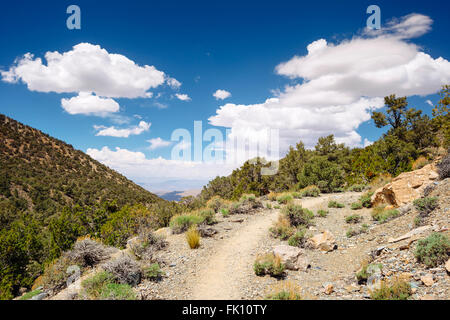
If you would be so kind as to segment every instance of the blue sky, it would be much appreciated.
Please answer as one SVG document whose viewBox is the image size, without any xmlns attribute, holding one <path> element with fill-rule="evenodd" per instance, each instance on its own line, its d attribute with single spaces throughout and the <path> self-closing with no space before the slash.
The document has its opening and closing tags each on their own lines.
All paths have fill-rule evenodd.
<svg viewBox="0 0 450 320">
<path fill-rule="evenodd" d="M 310 147 L 318 136 L 335 132 L 348 145 L 356 146 L 376 140 L 382 133 L 367 117 L 367 105 L 380 107 L 378 98 L 390 93 L 409 95 L 410 105 L 430 114 L 432 109 L 425 101 L 437 102 L 437 88 L 450 78 L 448 67 L 450 48 L 448 38 L 450 5 L 444 1 L 310 1 L 228 1 L 224 2 L 206 1 L 130 1 L 33 1 L 4 3 L 0 12 L 0 32 L 3 44 L 0 54 L 0 71 L 11 72 L 15 60 L 30 52 L 46 66 L 45 54 L 49 52 L 68 53 L 81 43 L 90 44 L 95 55 L 94 45 L 111 54 L 121 54 L 138 67 L 151 66 L 164 74 L 164 82 L 147 88 L 153 97 L 123 97 L 124 90 L 138 86 L 139 79 L 131 77 L 119 94 L 110 90 L 106 93 L 95 90 L 110 83 L 109 79 L 94 79 L 84 75 L 66 90 L 62 90 L 59 75 L 46 74 L 39 77 L 54 77 L 51 83 L 38 83 L 35 72 L 30 68 L 21 73 L 16 72 L 14 81 L 0 81 L 0 112 L 61 139 L 86 152 L 151 190 L 182 190 L 200 187 L 211 177 L 229 172 L 233 166 L 170 162 L 173 143 L 150 150 L 150 139 L 170 140 L 173 129 L 184 128 L 193 131 L 194 121 L 203 121 L 203 128 L 231 128 L 234 135 L 242 135 L 247 128 L 258 130 L 259 125 L 281 129 L 280 155 L 295 141 L 304 140 Z M 392 40 L 381 43 L 379 49 L 368 42 L 354 43 L 349 52 L 371 48 L 380 56 L 391 47 L 389 41 L 399 48 L 391 52 L 396 62 L 397 56 L 408 57 L 383 72 L 386 65 L 380 57 L 380 72 L 368 71 L 371 79 L 376 78 L 377 90 L 362 86 L 356 93 L 350 88 L 342 89 L 349 94 L 337 102 L 331 94 L 329 106 L 318 98 L 324 97 L 317 88 L 324 85 L 319 80 L 340 72 L 339 79 L 349 76 L 348 66 L 339 66 L 333 74 L 317 73 L 321 60 L 295 61 L 294 56 L 304 57 L 308 55 L 307 45 L 315 43 L 318 50 L 336 50 L 335 61 L 345 60 L 346 54 L 339 51 L 340 44 L 356 39 L 384 37 Z M 62 99 L 77 98 L 80 86 L 93 92 L 92 96 L 105 100 L 110 112 L 112 101 L 120 106 L 119 111 L 98 114 L 77 112 L 73 115 L 62 107 Z M 376 3 L 381 9 L 382 29 L 378 35 L 368 35 L 364 30 L 368 16 L 365 8 Z M 98 136 L 100 131 L 112 127 L 117 130 L 136 128 L 142 120 L 151 127 L 128 137 Z M 81 30 L 69 30 L 66 26 L 66 7 L 76 3 L 81 9 Z M 379 83 L 396 76 L 391 72 L 403 69 L 408 70 L 403 78 L 383 86 Z M 219 89 L 226 90 L 232 95 L 224 100 L 217 100 L 212 94 Z M 333 68 L 333 52 L 323 59 L 323 68 Z M 79 66 L 64 72 L 83 72 L 89 62 L 83 61 Z M 272 110 L 298 107 L 296 112 L 281 112 L 273 118 Z M 314 80 L 318 83 L 313 89 L 297 87 Z M 178 87 L 171 87 L 166 80 L 170 77 L 182 84 Z M 429 60 L 415 59 L 417 52 L 429 55 Z M 420 72 L 433 75 L 424 84 L 417 78 L 425 78 Z M 179 100 L 175 94 L 188 94 L 189 101 Z M 419 28 L 417 35 L 404 35 L 413 28 Z M 29 90 L 27 80 L 39 88 Z M 295 95 L 285 86 L 300 92 L 304 95 Z M 270 98 L 280 98 L 280 102 L 266 102 Z M 308 114 L 309 119 L 295 118 L 302 114 Z M 159 157 L 169 161 L 147 161 Z M 405 18 L 412 14 L 419 15 L 409 20 Z M 369 97 L 369 101 L 360 101 L 360 97 Z M 355 63 L 362 57 L 355 53 Z M 319 128 L 322 114 L 324 127 Z M 321 38 L 327 42 L 314 42 Z M 405 47 L 414 44 L 415 49 Z"/>
</svg>

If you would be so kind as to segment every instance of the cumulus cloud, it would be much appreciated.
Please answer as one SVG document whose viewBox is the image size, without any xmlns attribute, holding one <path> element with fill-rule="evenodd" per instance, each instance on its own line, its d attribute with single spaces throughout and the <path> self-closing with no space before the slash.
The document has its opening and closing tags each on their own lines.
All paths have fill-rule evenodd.
<svg viewBox="0 0 450 320">
<path fill-rule="evenodd" d="M 80 43 L 67 52 L 60 53 L 56 51 L 45 53 L 46 65 L 41 58 L 35 58 L 33 54 L 28 53 L 16 61 L 14 65 L 7 71 L 1 71 L 3 81 L 13 83 L 21 81 L 26 84 L 31 91 L 64 93 L 79 92 L 93 92 L 99 96 L 113 98 L 126 98 L 149 97 L 149 89 L 158 87 L 165 82 L 167 77 L 164 72 L 158 70 L 153 66 L 146 65 L 140 66 L 133 61 L 121 54 L 110 53 L 98 45 L 87 43 Z M 180 83 L 174 79 L 168 78 L 171 85 Z"/>
<path fill-rule="evenodd" d="M 430 31 L 433 20 L 428 16 L 420 14 L 413 13 L 403 17 L 399 19 L 393 19 L 380 29 L 371 29 L 365 28 L 365 35 L 376 36 L 387 35 L 391 37 L 402 39 L 410 39 L 419 37 Z"/>
<path fill-rule="evenodd" d="M 221 106 L 209 120 L 212 125 L 231 128 L 231 135 L 257 134 L 264 128 L 279 129 L 281 151 L 301 140 L 309 147 L 313 147 L 318 138 L 330 134 L 334 134 L 338 142 L 343 142 L 350 146 L 362 146 L 369 142 L 363 141 L 357 130 L 360 124 L 370 119 L 370 111 L 383 107 L 383 97 L 394 93 L 400 96 L 425 95 L 436 93 L 444 83 L 450 83 L 450 62 L 441 57 L 434 58 L 423 52 L 415 45 L 405 40 L 427 31 L 432 19 L 424 16 L 410 15 L 388 25 L 390 31 L 374 36 L 360 36 L 335 44 L 330 44 L 324 39 L 317 40 L 307 46 L 307 54 L 303 56 L 296 56 L 276 66 L 275 70 L 277 74 L 287 77 L 298 83 L 289 85 L 272 97 L 261 103 L 247 105 L 227 104 Z"/>
<path fill-rule="evenodd" d="M 169 77 L 168 77 L 166 81 L 169 86 L 175 89 L 179 89 L 177 88 L 181 87 L 181 82 L 180 82 L 176 79 Z"/>
<path fill-rule="evenodd" d="M 213 95 L 216 99 L 217 100 L 223 100 L 231 96 L 231 93 L 225 90 L 219 89 L 217 91 L 213 93 Z"/>
<path fill-rule="evenodd" d="M 108 98 L 104 98 L 96 96 L 89 92 L 80 92 L 78 96 L 67 99 L 61 99 L 61 105 L 65 111 L 72 115 L 76 114 L 93 115 L 105 116 L 110 113 L 114 113 L 119 111 L 120 107 L 118 103 L 112 99 Z"/>
<path fill-rule="evenodd" d="M 179 93 L 175 94 L 175 95 L 179 100 L 184 101 L 189 101 L 192 99 L 186 94 L 177 94 Z"/>
<path fill-rule="evenodd" d="M 139 135 L 146 131 L 148 131 L 152 123 L 148 123 L 144 121 L 140 121 L 139 125 L 137 126 L 132 127 L 123 129 L 118 129 L 113 126 L 112 127 L 98 126 L 94 126 L 94 129 L 99 131 L 96 134 L 96 136 L 105 136 L 116 137 L 127 138 L 131 135 Z"/>
<path fill-rule="evenodd" d="M 153 150 L 160 148 L 169 146 L 169 145 L 173 142 L 164 140 L 159 137 L 158 138 L 154 138 L 147 141 L 150 143 L 150 149 Z"/>
<path fill-rule="evenodd" d="M 234 165 L 225 165 L 219 166 L 215 163 L 174 160 L 168 160 L 160 157 L 151 159 L 146 158 L 145 154 L 141 152 L 136 152 L 116 147 L 114 151 L 105 146 L 101 149 L 89 148 L 86 153 L 95 159 L 135 181 L 142 181 L 154 179 L 161 179 L 168 180 L 172 179 L 183 180 L 200 180 L 207 181 L 219 175 L 229 175 L 235 167 Z"/>
<path fill-rule="evenodd" d="M 431 100 L 427 100 L 425 101 L 429 106 L 433 107 L 434 106 Z"/>
</svg>

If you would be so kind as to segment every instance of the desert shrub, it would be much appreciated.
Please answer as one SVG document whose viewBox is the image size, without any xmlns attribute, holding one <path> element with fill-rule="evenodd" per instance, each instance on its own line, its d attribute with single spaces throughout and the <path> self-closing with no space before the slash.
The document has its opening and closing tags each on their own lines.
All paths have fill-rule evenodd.
<svg viewBox="0 0 450 320">
<path fill-rule="evenodd" d="M 130 285 L 126 284 L 108 283 L 102 288 L 100 298 L 103 300 L 136 300 L 137 298 L 136 292 L 133 289 Z"/>
<path fill-rule="evenodd" d="M 300 191 L 300 195 L 301 193 L 302 197 L 318 197 L 320 194 L 320 190 L 317 186 L 313 185 L 305 187 L 301 190 Z"/>
<path fill-rule="evenodd" d="M 439 233 L 432 233 L 431 235 L 424 239 L 419 240 L 416 247 L 415 256 L 418 262 L 424 263 L 427 267 L 435 267 L 443 263 L 449 258 L 450 252 L 450 241 L 447 236 Z"/>
<path fill-rule="evenodd" d="M 94 299 L 98 299 L 102 293 L 103 288 L 108 284 L 113 283 L 115 279 L 114 275 L 105 271 L 101 271 L 82 281 L 82 286 L 89 298 Z"/>
<path fill-rule="evenodd" d="M 230 213 L 229 211 L 230 210 L 226 208 L 222 208 L 221 210 L 220 208 L 220 211 L 223 217 L 228 217 Z"/>
<path fill-rule="evenodd" d="M 280 205 L 274 205 L 274 209 L 280 209 L 281 208 Z"/>
<path fill-rule="evenodd" d="M 301 289 L 297 284 L 291 281 L 281 281 L 274 285 L 271 291 L 266 297 L 267 300 L 302 300 Z"/>
<path fill-rule="evenodd" d="M 368 192 L 364 194 L 359 198 L 359 201 L 363 207 L 368 208 L 372 207 L 371 206 L 371 198 L 373 194 L 373 192 Z"/>
<path fill-rule="evenodd" d="M 387 209 L 383 206 L 379 206 L 374 208 L 373 208 L 371 213 L 373 220 L 377 221 L 381 223 L 384 223 L 398 216 L 399 215 L 399 211 L 395 209 Z"/>
<path fill-rule="evenodd" d="M 386 280 L 381 280 L 381 284 L 379 289 L 376 289 L 370 292 L 370 296 L 372 300 L 407 300 L 412 294 L 411 290 L 411 286 L 408 282 L 397 277 L 393 277 L 392 279 Z"/>
<path fill-rule="evenodd" d="M 438 198 L 436 197 L 423 197 L 425 198 L 420 198 L 413 201 L 414 206 L 422 217 L 426 216 L 436 208 L 437 208 L 438 204 Z"/>
<path fill-rule="evenodd" d="M 306 230 L 302 228 L 299 230 L 293 235 L 288 239 L 288 244 L 291 246 L 299 247 L 303 247 L 305 244 L 307 239 L 306 234 Z"/>
<path fill-rule="evenodd" d="M 438 173 L 441 180 L 445 179 L 450 177 L 450 153 L 447 153 L 447 154 L 443 159 L 437 166 L 438 170 Z"/>
<path fill-rule="evenodd" d="M 189 229 L 186 233 L 186 240 L 188 244 L 191 249 L 195 249 L 199 247 L 200 245 L 200 234 L 195 226 L 193 226 L 189 228 Z"/>
<path fill-rule="evenodd" d="M 278 196 L 278 194 L 274 192 L 271 191 L 268 195 L 268 200 L 272 201 L 276 201 L 276 199 Z"/>
<path fill-rule="evenodd" d="M 245 195 L 241 197 L 239 201 L 231 203 L 228 208 L 230 214 L 246 214 L 258 209 L 263 208 L 263 203 L 253 195 Z"/>
<path fill-rule="evenodd" d="M 430 162 L 423 156 L 421 156 L 415 160 L 412 165 L 412 170 L 417 170 L 422 168 Z"/>
<path fill-rule="evenodd" d="M 207 201 L 206 206 L 208 209 L 212 209 L 215 213 L 219 212 L 220 209 L 224 206 L 225 202 L 220 196 L 214 196 L 214 197 Z"/>
<path fill-rule="evenodd" d="M 102 268 L 106 271 L 110 273 L 114 276 L 115 282 L 123 284 L 128 284 L 134 286 L 140 283 L 141 279 L 141 272 L 138 264 L 131 258 L 128 255 L 124 254 L 119 257 L 113 260 L 111 260 L 102 265 Z"/>
<path fill-rule="evenodd" d="M 321 217 L 325 217 L 327 216 L 329 212 L 326 210 L 320 209 L 317 211 L 317 215 Z"/>
<path fill-rule="evenodd" d="M 266 203 L 266 208 L 268 209 L 272 209 L 272 205 L 270 203 Z"/>
<path fill-rule="evenodd" d="M 29 300 L 33 298 L 35 296 L 43 292 L 41 291 L 43 290 L 38 289 L 36 290 L 35 290 L 28 292 L 21 297 L 20 296 L 20 300 Z"/>
<path fill-rule="evenodd" d="M 353 237 L 357 235 L 359 235 L 359 231 L 355 230 L 351 228 L 349 229 L 348 229 L 346 233 L 346 237 L 349 238 Z"/>
<path fill-rule="evenodd" d="M 294 234 L 295 230 L 291 225 L 288 219 L 280 214 L 277 221 L 273 224 L 275 225 L 269 229 L 270 232 L 272 236 L 276 238 L 280 238 L 282 240 L 286 240 Z"/>
<path fill-rule="evenodd" d="M 42 276 L 42 283 L 43 287 L 47 290 L 56 292 L 61 290 L 66 287 L 67 280 L 70 275 L 67 271 L 68 268 L 73 265 L 72 261 L 63 255 L 46 266 L 45 270 Z"/>
<path fill-rule="evenodd" d="M 67 257 L 76 264 L 85 267 L 92 267 L 101 262 L 109 258 L 113 250 L 112 248 L 105 247 L 101 242 L 94 240 L 90 238 L 82 238 L 76 242 L 71 250 L 67 252 Z"/>
<path fill-rule="evenodd" d="M 347 216 L 345 219 L 346 223 L 353 224 L 359 223 L 362 219 L 363 218 L 359 215 L 355 214 L 353 215 Z"/>
<path fill-rule="evenodd" d="M 361 265 L 361 267 L 357 273 L 355 275 L 358 282 L 360 284 L 366 283 L 368 279 L 375 270 L 382 270 L 382 264 L 369 264 L 367 260 L 364 260 Z"/>
<path fill-rule="evenodd" d="M 337 201 L 332 200 L 328 202 L 328 208 L 344 208 L 345 206 L 346 205 L 337 202 Z"/>
<path fill-rule="evenodd" d="M 281 261 L 281 257 L 272 253 L 270 253 L 265 255 L 257 257 L 254 264 L 254 268 L 255 274 L 259 276 L 263 275 L 268 274 L 274 277 L 280 277 L 284 274 L 285 266 Z"/>
<path fill-rule="evenodd" d="M 360 202 L 356 202 L 352 203 L 350 207 L 352 211 L 353 210 L 357 210 L 362 209 L 363 206 L 362 205 Z"/>
<path fill-rule="evenodd" d="M 202 209 L 198 211 L 197 214 L 199 216 L 203 219 L 203 222 L 209 225 L 215 224 L 216 222 L 215 215 L 215 211 L 211 209 Z"/>
<path fill-rule="evenodd" d="M 351 186 L 347 189 L 350 191 L 353 192 L 361 192 L 365 190 L 366 186 L 367 185 L 360 184 L 356 184 Z"/>
<path fill-rule="evenodd" d="M 130 249 L 133 254 L 137 259 L 142 260 L 152 260 L 154 252 L 162 249 L 166 247 L 168 243 L 162 236 L 158 236 L 150 230 L 142 230 L 134 241 L 129 242 Z"/>
<path fill-rule="evenodd" d="M 145 278 L 150 280 L 153 281 L 157 281 L 161 279 L 164 274 L 164 273 L 160 268 L 159 264 L 157 263 L 155 263 L 143 269 L 143 274 Z"/>
<path fill-rule="evenodd" d="M 286 193 L 279 195 L 276 199 L 279 204 L 287 204 L 291 202 L 292 202 L 293 198 L 291 194 L 287 193 Z"/>
<path fill-rule="evenodd" d="M 304 226 L 308 226 L 311 224 L 313 217 L 314 219 L 314 214 L 309 210 L 305 208 L 304 208 L 300 205 L 295 205 L 289 204 L 291 205 L 288 205 L 282 209 L 282 213 L 289 221 L 292 226 L 296 227 L 301 225 Z"/>
<path fill-rule="evenodd" d="M 301 199 L 302 197 L 301 193 L 299 192 L 291 192 L 291 196 L 295 199 Z"/>
<path fill-rule="evenodd" d="M 204 220 L 204 218 L 198 215 L 192 214 L 184 214 L 182 215 L 178 215 L 173 217 L 170 222 L 170 226 L 174 233 L 181 233 L 186 231 L 187 230 L 193 225 L 202 223 Z"/>
</svg>

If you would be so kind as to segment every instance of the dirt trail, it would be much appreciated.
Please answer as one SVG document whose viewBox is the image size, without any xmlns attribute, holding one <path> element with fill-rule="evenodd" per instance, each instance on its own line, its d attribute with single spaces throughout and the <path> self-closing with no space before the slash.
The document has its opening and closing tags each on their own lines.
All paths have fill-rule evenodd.
<svg viewBox="0 0 450 320">
<path fill-rule="evenodd" d="M 217 247 L 216 253 L 212 256 L 207 265 L 203 266 L 198 275 L 193 286 L 192 298 L 195 300 L 205 299 L 206 300 L 218 300 L 243 299 L 243 290 L 242 285 L 249 269 L 252 269 L 255 257 L 252 252 L 266 236 L 271 225 L 278 218 L 279 210 L 271 210 L 270 213 L 262 215 L 249 224 L 235 230 L 231 237 L 222 241 Z M 315 206 L 324 201 L 325 197 L 318 198 L 306 199 L 301 201 L 303 206 L 307 208 Z"/>
</svg>

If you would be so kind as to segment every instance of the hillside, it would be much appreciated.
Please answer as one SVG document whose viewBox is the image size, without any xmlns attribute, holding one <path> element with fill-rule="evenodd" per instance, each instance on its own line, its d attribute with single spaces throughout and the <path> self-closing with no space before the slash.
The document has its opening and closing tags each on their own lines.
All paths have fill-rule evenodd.
<svg viewBox="0 0 450 320">
<path fill-rule="evenodd" d="M 41 213 L 48 216 L 58 211 L 63 207 L 76 205 L 89 206 L 106 201 L 116 200 L 118 205 L 141 203 L 152 203 L 161 199 L 149 192 L 75 148 L 40 131 L 20 123 L 12 119 L 0 114 L 0 177 L 0 196 L 3 206 L 9 204 L 19 210 L 28 210 Z"/>
</svg>

